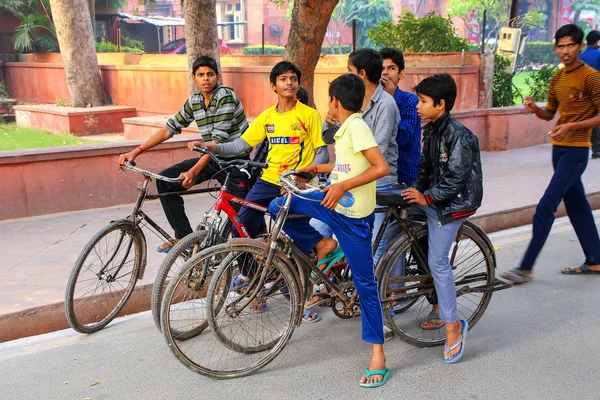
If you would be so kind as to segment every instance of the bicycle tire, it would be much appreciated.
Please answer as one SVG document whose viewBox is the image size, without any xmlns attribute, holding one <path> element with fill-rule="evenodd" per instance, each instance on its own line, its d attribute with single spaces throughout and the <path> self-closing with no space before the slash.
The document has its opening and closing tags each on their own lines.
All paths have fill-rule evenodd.
<svg viewBox="0 0 600 400">
<path fill-rule="evenodd" d="M 183 265 L 185 262 L 204 248 L 198 248 L 195 246 L 204 244 L 207 248 L 215 244 L 225 243 L 225 239 L 218 235 L 213 235 L 213 238 L 207 244 L 205 241 L 209 232 L 205 230 L 198 230 L 181 239 L 169 252 L 161 264 L 153 285 L 151 302 L 153 319 L 158 329 L 161 330 L 161 323 L 160 319 L 161 313 L 161 306 L 163 295 L 170 280 Z M 184 332 L 177 332 L 176 335 L 182 335 Z M 187 248 L 192 248 L 191 252 Z"/>
<path fill-rule="evenodd" d="M 85 246 L 76 261 L 68 280 L 65 296 L 65 312 L 69 325 L 79 333 L 93 333 L 103 328 L 113 320 L 125 305 L 134 290 L 138 275 L 145 261 L 145 239 L 142 232 L 139 228 L 134 229 L 133 221 L 128 220 L 121 220 L 112 222 L 95 234 Z M 109 293 L 113 293 L 109 276 L 104 275 L 100 276 L 101 266 L 105 264 L 109 266 L 113 261 L 124 263 L 115 282 L 121 287 L 111 295 L 106 295 L 105 286 L 109 286 Z M 117 279 L 128 275 L 126 288 Z M 87 279 L 80 279 L 86 272 L 91 272 L 92 276 Z M 76 295 L 85 289 L 81 299 L 75 299 Z M 108 250 L 111 242 L 118 247 Z M 102 294 L 95 294 L 101 284 Z M 82 287 L 86 281 L 91 281 L 88 286 Z M 98 272 L 93 271 L 99 261 Z M 127 261 L 130 256 L 134 256 L 132 260 Z M 109 267 L 108 271 L 115 270 Z"/>
<path fill-rule="evenodd" d="M 412 244 L 410 238 L 401 236 L 393 240 L 397 243 L 389 246 L 395 249 L 385 262 L 379 277 L 379 291 L 385 305 L 388 295 L 393 292 L 403 292 L 402 288 L 393 287 L 390 278 L 392 271 L 401 257 L 404 257 L 404 284 L 410 285 L 411 289 L 406 290 L 408 305 L 400 303 L 401 311 L 395 308 L 393 312 L 389 312 L 390 306 L 384 307 L 384 315 L 388 326 L 392 328 L 397 336 L 408 343 L 422 347 L 440 345 L 445 342 L 445 327 L 428 330 L 422 329 L 420 325 L 429 312 L 435 297 L 435 287 L 427 265 L 422 265 L 412 254 Z M 459 318 L 468 320 L 470 330 L 479 320 L 485 311 L 491 300 L 495 266 L 494 259 L 484 239 L 467 224 L 461 228 L 459 241 L 455 241 L 450 251 L 450 263 L 453 268 L 457 294 L 457 307 Z M 415 231 L 416 240 L 420 242 L 427 237 L 427 228 Z M 395 282 L 403 281 L 396 277 Z"/>
<path fill-rule="evenodd" d="M 264 256 L 264 248 L 245 245 L 233 245 L 226 243 L 204 250 L 188 261 L 175 278 L 170 281 L 164 296 L 162 310 L 162 330 L 168 344 L 177 359 L 194 372 L 221 379 L 245 376 L 267 365 L 281 352 L 292 335 L 300 312 L 299 289 L 292 273 L 284 262 L 275 257 L 272 267 L 283 280 L 284 284 L 288 286 L 289 301 L 273 286 L 272 295 L 267 301 L 267 311 L 259 313 L 248 313 L 231 319 L 240 324 L 239 320 L 250 321 L 246 327 L 259 325 L 271 311 L 276 311 L 275 305 L 286 303 L 287 318 L 281 319 L 283 326 L 277 332 L 277 341 L 258 352 L 255 345 L 252 349 L 232 349 L 231 343 L 235 338 L 235 333 L 231 335 L 225 332 L 229 326 L 235 329 L 234 324 L 228 325 L 214 320 L 222 317 L 226 314 L 222 305 L 228 297 L 239 295 L 244 296 L 249 292 L 230 290 L 230 283 L 238 266 L 234 261 L 240 252 L 248 252 L 254 255 Z M 207 300 L 203 305 L 209 314 L 209 328 L 193 339 L 181 341 L 173 337 L 170 327 L 173 319 L 179 318 L 176 310 L 172 303 L 173 299 L 181 300 L 185 289 L 181 284 L 186 273 L 204 258 L 220 258 L 221 263 L 214 272 L 208 291 Z M 189 309 L 197 299 L 191 297 L 183 297 Z M 252 338 L 244 338 L 245 347 Z M 189 320 L 184 313 L 183 321 Z M 250 332 L 239 329 L 244 334 Z M 177 290 L 180 285 L 183 290 Z"/>
</svg>

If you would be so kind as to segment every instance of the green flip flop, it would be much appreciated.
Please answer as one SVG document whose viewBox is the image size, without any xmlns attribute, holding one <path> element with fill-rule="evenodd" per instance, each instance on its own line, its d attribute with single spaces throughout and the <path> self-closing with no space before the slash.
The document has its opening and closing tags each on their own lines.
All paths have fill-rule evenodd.
<svg viewBox="0 0 600 400">
<path fill-rule="evenodd" d="M 368 383 L 359 383 L 361 387 L 372 388 L 381 386 L 385 384 L 391 372 L 389 368 L 387 368 L 384 370 L 378 370 L 370 371 L 369 368 L 365 368 L 365 373 L 367 377 L 368 378 L 374 375 L 381 375 L 383 376 L 382 380 L 378 382 Z"/>
<path fill-rule="evenodd" d="M 326 257 L 322 259 L 317 261 L 317 267 L 323 264 L 326 264 L 326 268 L 321 272 L 325 273 L 345 257 L 344 253 L 341 247 L 337 247 L 337 248 L 330 252 Z M 313 271 L 311 275 L 312 278 L 315 279 L 317 278 L 317 274 Z"/>
</svg>

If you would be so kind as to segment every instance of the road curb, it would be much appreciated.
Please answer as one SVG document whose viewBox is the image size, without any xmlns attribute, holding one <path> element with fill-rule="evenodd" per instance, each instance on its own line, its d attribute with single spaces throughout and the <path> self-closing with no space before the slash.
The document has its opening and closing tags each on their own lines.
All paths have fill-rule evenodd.
<svg viewBox="0 0 600 400">
<path fill-rule="evenodd" d="M 0 343 L 25 337 L 32 336 L 69 328 L 64 311 L 64 301 L 54 304 L 38 307 L 0 316 Z M 536 204 L 473 217 L 471 220 L 476 223 L 489 233 L 530 224 L 536 208 Z M 149 310 L 151 306 L 151 300 L 152 284 L 138 285 L 120 315 L 126 315 Z M 588 200 L 593 210 L 600 209 L 600 191 L 588 194 Z M 566 213 L 562 203 L 556 213 L 556 217 L 564 217 Z"/>
</svg>

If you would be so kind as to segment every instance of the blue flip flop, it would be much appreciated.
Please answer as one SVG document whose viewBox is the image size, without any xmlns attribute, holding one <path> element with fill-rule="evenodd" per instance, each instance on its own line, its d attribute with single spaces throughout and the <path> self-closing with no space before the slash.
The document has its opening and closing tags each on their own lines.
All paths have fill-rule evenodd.
<svg viewBox="0 0 600 400">
<path fill-rule="evenodd" d="M 444 363 L 452 364 L 458 361 L 462 356 L 464 351 L 468 329 L 468 322 L 465 320 L 460 320 L 463 326 L 462 330 L 461 335 L 456 343 L 450 347 L 444 344 L 444 353 L 449 352 L 455 349 L 459 346 L 461 346 L 460 352 L 450 359 L 444 359 Z"/>
<path fill-rule="evenodd" d="M 321 319 L 321 317 L 315 312 L 310 308 L 306 308 L 303 314 L 302 320 L 305 322 L 310 323 L 315 323 L 320 321 Z M 307 319 L 314 313 L 316 316 L 316 318 L 312 319 Z"/>
<path fill-rule="evenodd" d="M 344 253 L 341 247 L 337 247 L 337 248 L 330 252 L 326 257 L 322 259 L 317 261 L 317 267 L 323 264 L 326 264 L 326 268 L 321 272 L 325 273 L 341 260 L 345 257 Z M 313 271 L 311 275 L 313 278 L 317 278 L 317 274 Z"/>
<path fill-rule="evenodd" d="M 384 370 L 378 370 L 370 371 L 369 368 L 365 368 L 365 373 L 367 377 L 368 378 L 374 375 L 381 375 L 383 376 L 382 380 L 378 382 L 368 383 L 360 383 L 358 384 L 362 387 L 369 388 L 377 387 L 381 386 L 385 384 L 391 372 L 389 368 L 387 368 Z"/>
<path fill-rule="evenodd" d="M 235 275 L 232 281 L 230 286 L 230 290 L 235 291 L 237 291 L 249 285 L 250 284 L 250 280 L 241 274 L 236 274 L 238 275 Z"/>
</svg>

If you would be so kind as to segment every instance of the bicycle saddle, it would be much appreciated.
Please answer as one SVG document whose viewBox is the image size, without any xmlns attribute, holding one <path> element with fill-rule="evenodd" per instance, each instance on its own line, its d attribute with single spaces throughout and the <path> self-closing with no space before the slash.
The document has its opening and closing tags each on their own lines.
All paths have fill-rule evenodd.
<svg viewBox="0 0 600 400">
<path fill-rule="evenodd" d="M 402 198 L 402 194 L 405 190 L 409 188 L 408 186 L 399 186 L 391 189 L 379 192 L 376 193 L 376 203 L 381 206 L 387 206 L 394 207 L 407 208 L 410 206 L 407 201 Z"/>
</svg>

